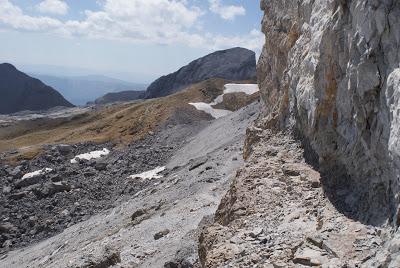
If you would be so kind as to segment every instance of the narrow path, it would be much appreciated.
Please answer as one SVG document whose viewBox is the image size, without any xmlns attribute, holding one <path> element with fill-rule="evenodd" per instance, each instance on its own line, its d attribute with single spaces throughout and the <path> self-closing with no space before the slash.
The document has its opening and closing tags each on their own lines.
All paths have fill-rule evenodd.
<svg viewBox="0 0 400 268">
<path fill-rule="evenodd" d="M 325 196 L 320 181 L 320 174 L 304 161 L 302 148 L 290 136 L 253 127 L 248 132 L 248 146 L 246 150 L 251 151 L 250 156 L 244 167 L 240 169 L 228 193 L 224 198 L 216 213 L 216 221 L 203 232 L 200 239 L 200 252 L 201 260 L 205 267 L 304 267 L 311 266 L 334 267 L 375 267 L 367 262 L 382 249 L 383 239 L 388 230 L 366 225 L 348 218 L 338 212 Z"/>
</svg>

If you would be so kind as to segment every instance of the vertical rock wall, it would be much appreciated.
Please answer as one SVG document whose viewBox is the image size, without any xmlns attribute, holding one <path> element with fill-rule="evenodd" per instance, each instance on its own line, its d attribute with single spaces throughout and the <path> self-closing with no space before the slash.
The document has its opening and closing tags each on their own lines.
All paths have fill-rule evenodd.
<svg viewBox="0 0 400 268">
<path fill-rule="evenodd" d="M 341 188 L 348 192 L 344 203 L 357 213 L 360 219 L 375 224 L 396 223 L 400 175 L 400 65 L 400 0 L 261 0 L 261 7 L 265 13 L 262 24 L 262 29 L 266 36 L 266 42 L 258 64 L 258 78 L 265 106 L 264 111 L 269 125 L 281 129 L 290 129 L 297 132 L 318 156 L 321 170 L 327 172 L 326 183 L 330 187 Z"/>
</svg>

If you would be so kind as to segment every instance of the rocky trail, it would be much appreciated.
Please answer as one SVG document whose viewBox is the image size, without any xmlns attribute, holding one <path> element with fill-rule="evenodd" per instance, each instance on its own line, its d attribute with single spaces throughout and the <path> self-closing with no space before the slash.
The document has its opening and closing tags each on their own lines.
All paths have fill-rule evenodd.
<svg viewBox="0 0 400 268">
<path fill-rule="evenodd" d="M 204 229 L 200 237 L 199 254 L 203 267 L 309 267 L 313 266 L 324 267 L 399 267 L 398 240 L 394 239 L 390 243 L 392 254 L 385 249 L 385 242 L 391 234 L 392 229 L 366 224 L 356 219 L 352 219 L 340 212 L 343 208 L 330 200 L 332 195 L 343 194 L 343 190 L 338 193 L 327 187 L 327 182 L 334 178 L 322 175 L 305 161 L 303 148 L 300 143 L 285 133 L 275 133 L 268 129 L 253 126 L 248 130 L 246 151 L 249 155 L 244 167 L 239 169 L 233 183 L 218 208 L 214 223 Z M 346 199 L 346 195 L 340 197 Z"/>
<path fill-rule="evenodd" d="M 4 167 L 2 172 L 6 174 L 2 196 L 2 224 L 6 229 L 2 229 L 3 251 L 0 262 L 0 267 L 108 267 L 114 264 L 121 267 L 160 267 L 169 261 L 174 262 L 185 261 L 193 263 L 197 260 L 197 249 L 198 226 L 204 222 L 213 214 L 228 186 L 237 168 L 242 165 L 242 148 L 246 127 L 258 114 L 259 104 L 255 103 L 230 115 L 212 122 L 204 121 L 196 124 L 167 126 L 161 131 L 153 134 L 143 141 L 133 144 L 123 150 L 112 150 L 110 154 L 95 160 L 80 160 L 76 165 L 68 161 L 75 155 L 104 148 L 111 148 L 110 144 L 95 145 L 85 144 L 74 146 L 58 146 L 49 148 L 49 153 L 31 162 L 27 162 L 16 168 Z M 50 167 L 52 171 L 41 176 L 39 183 L 18 188 L 14 177 L 26 172 Z M 165 170 L 152 179 L 128 178 L 129 176 L 153 169 L 160 166 L 166 166 Z M 68 185 L 68 189 L 53 192 L 45 189 L 55 184 Z"/>
</svg>

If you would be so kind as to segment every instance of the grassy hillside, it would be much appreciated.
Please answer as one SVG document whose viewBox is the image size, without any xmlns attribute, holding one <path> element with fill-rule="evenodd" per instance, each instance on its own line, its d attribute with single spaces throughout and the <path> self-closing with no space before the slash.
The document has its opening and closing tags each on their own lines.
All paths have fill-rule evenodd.
<svg viewBox="0 0 400 268">
<path fill-rule="evenodd" d="M 192 102 L 210 102 L 217 96 L 223 92 L 223 85 L 231 81 L 220 79 L 211 79 L 192 86 L 181 92 L 166 97 L 142 101 L 143 102 L 121 104 L 108 106 L 80 115 L 71 118 L 57 119 L 42 119 L 27 121 L 23 121 L 0 130 L 0 152 L 17 149 L 19 153 L 13 158 L 31 158 L 40 152 L 42 145 L 62 143 L 73 144 L 90 141 L 100 143 L 110 141 L 114 142 L 118 145 L 124 145 L 142 138 L 152 131 L 157 131 L 157 128 L 167 123 L 189 123 L 198 120 L 206 120 L 211 119 L 208 115 L 198 111 L 192 106 L 187 103 Z"/>
</svg>

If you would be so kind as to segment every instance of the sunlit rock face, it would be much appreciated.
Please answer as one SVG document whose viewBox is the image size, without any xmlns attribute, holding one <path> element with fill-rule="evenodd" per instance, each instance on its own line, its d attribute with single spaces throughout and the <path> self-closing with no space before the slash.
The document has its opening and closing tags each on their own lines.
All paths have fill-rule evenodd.
<svg viewBox="0 0 400 268">
<path fill-rule="evenodd" d="M 265 104 L 264 110 L 268 125 L 280 129 L 290 128 L 301 136 L 305 143 L 317 157 L 313 157 L 323 171 L 329 172 L 326 177 L 326 185 L 349 191 L 343 204 L 363 217 L 363 220 L 377 224 L 386 222 L 395 223 L 399 201 L 400 129 L 400 68 L 399 64 L 400 50 L 400 2 L 395 0 L 368 1 L 364 0 L 328 0 L 324 1 L 262 0 L 261 7 L 265 13 L 262 24 L 262 29 L 266 36 L 266 42 L 259 61 L 257 73 L 262 97 Z"/>
</svg>

